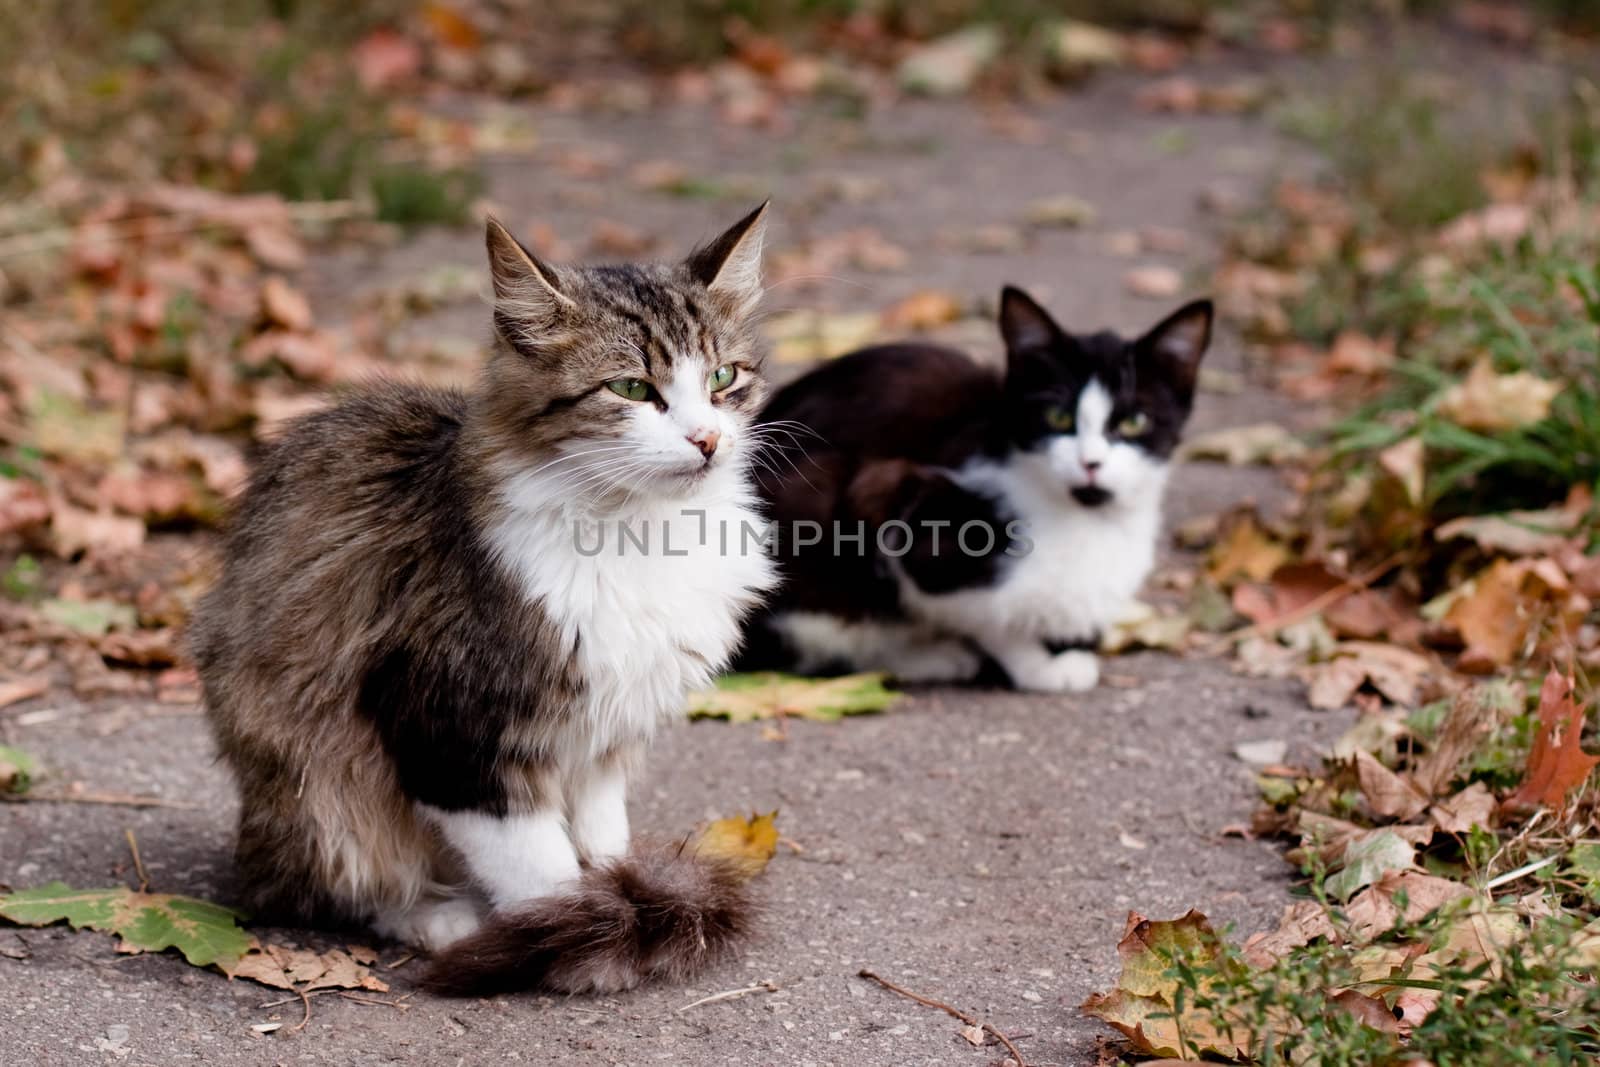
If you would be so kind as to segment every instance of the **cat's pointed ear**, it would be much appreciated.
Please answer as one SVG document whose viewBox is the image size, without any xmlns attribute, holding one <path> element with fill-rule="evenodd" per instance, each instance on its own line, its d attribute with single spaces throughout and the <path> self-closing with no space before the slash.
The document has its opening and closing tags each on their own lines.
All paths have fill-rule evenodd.
<svg viewBox="0 0 1600 1067">
<path fill-rule="evenodd" d="M 1143 356 L 1154 359 L 1165 374 L 1188 392 L 1192 392 L 1196 383 L 1200 363 L 1210 342 L 1215 309 L 1210 299 L 1200 299 L 1185 305 L 1168 316 L 1139 339 L 1137 349 Z"/>
<path fill-rule="evenodd" d="M 1046 310 L 1021 289 L 1008 285 L 1002 289 L 999 314 L 999 324 L 1008 354 L 1015 355 L 1025 351 L 1047 348 L 1062 338 L 1063 332 Z"/>
<path fill-rule="evenodd" d="M 713 293 L 726 295 L 741 310 L 752 307 L 762 293 L 760 267 L 769 201 L 765 201 L 715 239 L 693 251 L 685 263 L 691 276 Z"/>
<path fill-rule="evenodd" d="M 526 318 L 548 318 L 575 306 L 574 302 L 561 288 L 555 271 L 541 261 L 514 237 L 498 220 L 491 216 L 486 221 L 486 243 L 496 303 Z"/>
</svg>

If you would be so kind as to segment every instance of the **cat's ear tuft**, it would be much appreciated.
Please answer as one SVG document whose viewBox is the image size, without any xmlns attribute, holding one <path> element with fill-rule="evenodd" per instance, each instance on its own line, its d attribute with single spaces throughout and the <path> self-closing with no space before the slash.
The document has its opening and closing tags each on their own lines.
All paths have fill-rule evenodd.
<svg viewBox="0 0 1600 1067">
<path fill-rule="evenodd" d="M 761 294 L 760 267 L 769 201 L 765 201 L 715 239 L 693 251 L 685 263 L 691 276 L 713 293 L 727 295 L 741 311 L 753 306 Z"/>
<path fill-rule="evenodd" d="M 1185 305 L 1164 319 L 1144 335 L 1138 342 L 1139 351 L 1157 359 L 1161 367 L 1187 391 L 1194 390 L 1200 363 L 1210 343 L 1215 307 L 1210 299 L 1200 299 Z"/>
<path fill-rule="evenodd" d="M 1021 289 L 1007 285 L 1001 291 L 999 325 L 1008 353 L 1015 354 L 1025 351 L 1046 348 L 1060 340 L 1063 334 L 1060 328 L 1046 310 Z"/>
<path fill-rule="evenodd" d="M 547 317 L 575 305 L 571 298 L 562 291 L 555 271 L 541 261 L 514 237 L 498 220 L 491 216 L 486 221 L 486 244 L 496 303 L 528 318 Z"/>
</svg>

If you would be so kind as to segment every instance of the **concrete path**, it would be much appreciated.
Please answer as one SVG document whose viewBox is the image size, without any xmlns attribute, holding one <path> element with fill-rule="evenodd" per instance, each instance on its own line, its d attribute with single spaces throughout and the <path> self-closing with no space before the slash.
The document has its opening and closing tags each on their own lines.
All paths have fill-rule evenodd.
<svg viewBox="0 0 1600 1067">
<path fill-rule="evenodd" d="M 856 978 L 862 967 L 988 1020 L 1013 1037 L 1031 1064 L 1092 1064 L 1102 1027 L 1077 1015 L 1076 1004 L 1116 978 L 1115 945 L 1128 909 L 1165 918 L 1195 907 L 1245 933 L 1277 917 L 1291 874 L 1272 846 L 1220 836 L 1252 808 L 1250 775 L 1231 753 L 1236 742 L 1280 738 L 1303 752 L 1338 735 L 1339 720 L 1306 711 L 1296 684 L 1239 679 L 1224 661 L 1145 654 L 1112 661 L 1097 693 L 1071 698 L 943 689 L 918 692 L 890 714 L 829 725 L 793 723 L 786 742 L 763 740 L 760 728 L 701 722 L 671 731 L 654 754 L 633 802 L 638 828 L 676 836 L 705 818 L 776 807 L 789 840 L 759 885 L 770 912 L 749 952 L 690 988 L 661 988 L 605 999 L 504 998 L 450 1002 L 416 995 L 401 1010 L 321 996 L 304 1031 L 256 1035 L 251 1024 L 300 1020 L 300 1006 L 257 986 L 192 969 L 170 955 L 119 957 L 102 934 L 0 930 L 0 1061 L 19 1064 L 455 1063 L 881 1065 L 999 1063 L 1004 1053 L 961 1040 L 957 1021 Z M 656 234 L 674 255 L 735 217 L 753 197 L 711 201 L 640 192 L 625 177 L 633 163 L 669 157 L 698 177 L 732 176 L 775 198 L 773 246 L 868 225 L 911 253 L 906 271 L 876 274 L 845 267 L 821 288 L 780 287 L 777 304 L 873 310 L 929 286 L 991 301 L 1004 281 L 1025 284 L 1073 328 L 1145 327 L 1178 302 L 1131 298 L 1121 279 L 1131 266 L 1162 262 L 1187 271 L 1199 293 L 1216 246 L 1198 198 L 1220 184 L 1247 196 L 1278 170 L 1286 150 L 1263 121 L 1146 115 L 1131 105 L 1138 82 L 1113 77 L 1087 91 L 995 117 L 968 103 L 909 104 L 865 121 L 812 118 L 781 136 L 731 128 L 688 106 L 624 117 L 531 112 L 543 143 L 537 159 L 491 162 L 492 192 L 513 227 L 543 221 L 581 249 L 600 217 Z M 0 811 L 0 883 L 105 885 L 130 878 L 123 829 L 135 830 L 157 889 L 227 899 L 232 799 L 195 709 L 50 697 L 0 711 L 6 738 L 95 789 L 157 794 L 195 807 L 142 809 L 31 803 Z M 447 262 L 480 263 L 476 232 L 431 232 L 380 255 L 341 251 L 316 265 L 318 315 L 335 317 L 352 296 Z M 1016 225 L 1031 200 L 1065 192 L 1095 204 L 1099 218 L 1083 230 L 1043 230 L 1021 251 L 979 255 L 960 248 L 960 234 L 986 224 Z M 1171 492 L 1174 520 L 1217 511 L 1246 496 L 1273 493 L 1271 475 L 1209 466 L 1178 470 Z M 1279 400 L 1249 390 L 1201 397 L 1198 429 L 1286 416 Z M 1155 226 L 1189 235 L 1185 252 L 1128 256 L 1110 250 L 1109 234 Z M 483 309 L 466 303 L 409 327 L 419 336 L 483 339 Z M 617 166 L 601 177 L 570 176 L 543 162 L 602 142 L 615 147 Z M 840 175 L 881 181 L 883 192 L 856 203 L 821 194 Z M 766 981 L 777 990 L 680 1010 L 701 997 Z M 1210 365 L 1238 372 L 1237 344 L 1224 332 Z M 402 994 L 412 967 L 383 973 Z M 346 940 L 299 932 L 302 943 L 333 946 Z"/>
</svg>

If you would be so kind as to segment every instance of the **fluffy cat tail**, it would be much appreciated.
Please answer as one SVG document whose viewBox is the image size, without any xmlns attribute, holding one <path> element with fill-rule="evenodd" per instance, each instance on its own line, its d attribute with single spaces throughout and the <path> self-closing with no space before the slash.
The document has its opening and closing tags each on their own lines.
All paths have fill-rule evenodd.
<svg viewBox="0 0 1600 1067">
<path fill-rule="evenodd" d="M 526 990 L 605 994 L 629 989 L 650 978 L 682 983 L 729 954 L 753 926 L 754 906 L 744 883 L 748 875 L 725 861 L 702 856 L 682 846 L 644 849 L 604 866 L 587 870 L 571 890 L 495 914 L 480 930 L 441 951 L 421 980 L 424 987 L 442 995 L 477 995 Z"/>
</svg>

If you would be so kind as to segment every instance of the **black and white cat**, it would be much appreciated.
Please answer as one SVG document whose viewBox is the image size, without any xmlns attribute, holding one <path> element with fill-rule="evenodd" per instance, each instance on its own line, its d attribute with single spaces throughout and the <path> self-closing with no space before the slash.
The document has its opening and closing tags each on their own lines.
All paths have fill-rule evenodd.
<svg viewBox="0 0 1600 1067">
<path fill-rule="evenodd" d="M 1192 407 L 1199 364 L 1209 342 L 1214 312 L 1210 301 L 1192 301 L 1131 342 L 1109 331 L 1082 336 L 1066 332 L 1026 293 L 1007 286 L 1001 297 L 1000 325 L 1008 356 L 1003 377 L 951 349 L 909 343 L 868 348 L 825 365 L 784 388 L 764 407 L 760 422 L 790 435 L 785 462 L 770 464 L 757 481 L 771 512 L 786 580 L 778 596 L 748 628 L 742 667 L 781 666 L 807 673 L 883 669 L 910 683 L 976 680 L 992 663 L 1018 688 L 1050 692 L 1087 690 L 1098 683 L 1098 636 L 1125 611 L 1153 566 L 1169 463 Z"/>
</svg>

